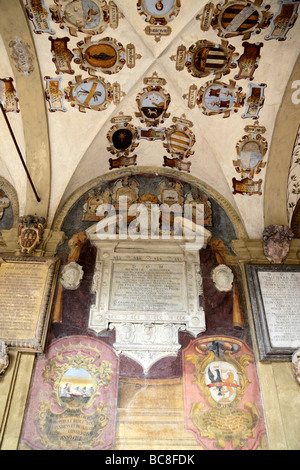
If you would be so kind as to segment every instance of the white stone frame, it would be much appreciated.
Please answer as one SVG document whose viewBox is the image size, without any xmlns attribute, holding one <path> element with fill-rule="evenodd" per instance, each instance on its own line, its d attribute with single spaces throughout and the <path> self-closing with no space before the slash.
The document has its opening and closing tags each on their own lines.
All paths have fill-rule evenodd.
<svg viewBox="0 0 300 470">
<path fill-rule="evenodd" d="M 199 296 L 202 292 L 202 281 L 200 263 L 199 244 L 192 245 L 195 240 L 177 239 L 173 238 L 167 239 L 142 240 L 120 239 L 115 235 L 109 239 L 104 240 L 99 238 L 97 234 L 97 223 L 86 231 L 87 235 L 91 242 L 97 249 L 97 255 L 92 290 L 95 295 L 95 303 L 91 306 L 89 320 L 89 329 L 99 334 L 110 329 L 114 328 L 116 332 L 116 340 L 114 347 L 118 354 L 124 354 L 132 358 L 141 364 L 146 372 L 157 360 L 170 355 L 176 356 L 180 347 L 178 340 L 178 331 L 183 330 L 189 332 L 195 337 L 206 330 L 204 309 L 200 305 Z M 124 309 L 111 309 L 111 300 L 114 293 L 113 278 L 114 268 L 122 266 L 131 267 L 134 263 L 142 268 L 144 278 L 147 265 L 152 266 L 155 274 L 155 269 L 162 265 L 170 275 L 175 271 L 174 278 L 184 297 L 180 308 L 168 308 L 166 299 L 166 308 L 158 309 L 154 299 L 152 309 L 146 310 L 140 310 L 130 309 L 124 299 Z M 211 233 L 204 229 L 203 244 L 204 248 Z M 159 299 L 163 303 L 163 296 Z"/>
</svg>

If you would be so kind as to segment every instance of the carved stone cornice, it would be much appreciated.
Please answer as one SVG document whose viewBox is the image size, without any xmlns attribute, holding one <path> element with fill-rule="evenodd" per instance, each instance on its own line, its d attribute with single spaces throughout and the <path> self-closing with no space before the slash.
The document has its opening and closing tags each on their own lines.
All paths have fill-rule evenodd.
<svg viewBox="0 0 300 470">
<path fill-rule="evenodd" d="M 233 240 L 231 243 L 231 247 L 234 252 L 238 258 L 239 262 L 262 264 L 270 264 L 266 257 L 264 253 L 263 244 L 263 239 L 240 239 L 238 240 Z M 293 239 L 291 242 L 290 249 L 289 253 L 283 264 L 300 264 L 300 239 Z"/>
<path fill-rule="evenodd" d="M 62 231 L 55 231 L 45 228 L 41 244 L 39 246 L 36 250 L 32 252 L 30 256 L 37 257 L 51 257 L 55 256 L 57 251 L 57 247 L 65 240 L 65 233 Z M 1 230 L 0 249 L 1 253 L 12 255 L 19 255 L 20 248 L 18 244 L 18 228 L 13 228 L 9 230 Z"/>
</svg>

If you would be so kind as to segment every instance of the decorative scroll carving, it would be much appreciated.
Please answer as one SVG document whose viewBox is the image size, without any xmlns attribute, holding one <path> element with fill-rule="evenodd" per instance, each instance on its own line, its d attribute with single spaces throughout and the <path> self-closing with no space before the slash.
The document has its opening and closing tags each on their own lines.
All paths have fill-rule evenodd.
<svg viewBox="0 0 300 470">
<path fill-rule="evenodd" d="M 0 340 L 0 377 L 4 375 L 5 372 L 9 365 L 9 362 L 8 349 L 5 343 L 5 342 Z"/>
</svg>

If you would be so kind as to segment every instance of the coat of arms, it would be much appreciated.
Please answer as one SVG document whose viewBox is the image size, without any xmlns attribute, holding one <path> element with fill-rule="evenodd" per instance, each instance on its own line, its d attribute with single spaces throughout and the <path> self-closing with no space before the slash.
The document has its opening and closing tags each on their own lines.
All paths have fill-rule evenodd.
<svg viewBox="0 0 300 470">
<path fill-rule="evenodd" d="M 182 159 L 190 156 L 194 154 L 194 151 L 191 150 L 195 143 L 195 134 L 189 129 L 193 124 L 189 121 L 182 118 L 178 118 L 174 117 L 172 121 L 176 123 L 165 130 L 165 138 L 167 142 L 163 144 L 169 153 L 174 157 Z"/>
<path fill-rule="evenodd" d="M 72 107 L 78 107 L 79 111 L 84 112 L 88 109 L 99 111 L 105 110 L 111 102 L 118 103 L 120 99 L 120 86 L 116 83 L 112 84 L 99 77 L 82 79 L 80 75 L 75 77 L 75 82 L 69 82 L 69 86 L 64 90 L 66 97 L 71 104 Z"/>
<path fill-rule="evenodd" d="M 238 53 L 234 53 L 235 49 L 232 45 L 229 45 L 228 41 L 222 39 L 221 44 L 217 44 L 206 40 L 199 40 L 186 51 L 186 49 L 184 45 L 178 47 L 176 57 L 172 56 L 171 59 L 176 61 L 176 69 L 181 71 L 185 67 L 192 76 L 199 78 L 205 77 L 214 74 L 216 78 L 220 79 L 224 75 L 230 73 L 231 69 L 236 67 L 236 63 L 233 60 L 238 58 Z"/>
<path fill-rule="evenodd" d="M 44 226 L 46 221 L 45 218 L 31 215 L 21 217 L 19 220 L 18 233 L 18 245 L 19 243 L 21 253 L 28 254 L 32 253 L 41 242 L 44 230 Z"/>
<path fill-rule="evenodd" d="M 110 347 L 96 339 L 80 336 L 73 336 L 61 339 L 53 343 L 48 349 L 45 356 L 37 361 L 27 413 L 20 442 L 20 449 L 45 450 L 101 450 L 110 448 L 114 443 L 115 437 L 117 392 L 118 388 L 118 359 Z"/>
<path fill-rule="evenodd" d="M 67 27 L 71 35 L 76 36 L 78 31 L 89 35 L 100 34 L 109 26 L 116 28 L 118 24 L 118 11 L 116 5 L 111 1 L 108 6 L 106 0 L 54 0 L 56 5 L 51 5 L 49 8 L 52 14 L 52 19 L 58 23 L 59 23 L 61 28 Z"/>
<path fill-rule="evenodd" d="M 171 21 L 179 14 L 181 6 L 181 0 L 138 0 L 137 5 L 137 9 L 139 13 L 149 25 L 145 30 L 146 34 L 149 35 L 154 36 L 156 41 L 160 40 L 161 36 L 166 36 L 171 34 L 171 28 L 167 25 Z"/>
<path fill-rule="evenodd" d="M 213 29 L 218 31 L 218 37 L 228 38 L 242 35 L 244 40 L 249 39 L 252 33 L 258 33 L 269 25 L 272 14 L 268 13 L 270 6 L 264 6 L 262 0 L 256 0 L 252 2 L 248 0 L 225 0 L 225 2 L 219 4 L 215 7 L 213 3 L 207 4 L 205 10 L 205 24 L 203 21 L 201 26 L 203 30 L 207 30 L 210 24 Z"/>
<path fill-rule="evenodd" d="M 258 383 L 254 363 L 254 355 L 245 343 L 235 338 L 223 336 L 210 337 L 208 336 L 191 342 L 189 346 L 183 352 L 184 377 L 185 417 L 186 428 L 194 433 L 197 439 L 204 448 L 212 450 L 219 449 L 223 450 L 258 449 L 265 434 L 265 428 L 262 413 Z"/>
<path fill-rule="evenodd" d="M 84 40 L 77 43 L 78 48 L 73 50 L 78 57 L 75 59 L 75 63 L 80 64 L 80 69 L 88 71 L 90 75 L 95 75 L 100 72 L 108 74 L 114 74 L 119 72 L 123 68 L 126 63 L 129 68 L 133 68 L 135 65 L 135 60 L 138 57 L 135 53 L 135 47 L 132 43 L 126 46 L 126 51 L 121 43 L 110 37 L 107 37 L 97 41 L 92 41 L 91 36 L 87 36 Z"/>
<path fill-rule="evenodd" d="M 148 85 L 137 95 L 137 98 L 136 98 L 139 111 L 136 115 L 140 120 L 141 122 L 145 122 L 148 126 L 156 127 L 160 123 L 165 122 L 163 121 L 171 115 L 166 112 L 170 103 L 171 99 L 170 95 L 164 89 L 161 85 L 165 83 L 165 80 L 157 77 L 157 74 L 153 74 L 152 78 L 147 78 L 143 81 Z"/>
<path fill-rule="evenodd" d="M 254 175 L 260 173 L 261 169 L 265 167 L 266 163 L 262 161 L 268 149 L 268 144 L 265 138 L 260 135 L 267 130 L 262 126 L 260 126 L 256 121 L 254 125 L 245 127 L 245 131 L 248 132 L 242 139 L 238 141 L 236 147 L 238 159 L 233 161 L 236 171 L 240 174 L 242 178 L 248 178 L 252 179 Z"/>
<path fill-rule="evenodd" d="M 223 113 L 223 118 L 229 117 L 231 113 L 237 112 L 239 107 L 243 106 L 246 94 L 242 93 L 242 87 L 235 87 L 236 81 L 230 80 L 228 84 L 215 80 L 208 82 L 199 89 L 197 97 L 197 104 L 204 114 L 209 116 Z"/>
<path fill-rule="evenodd" d="M 10 205 L 10 201 L 6 194 L 5 194 L 3 190 L 0 189 L 0 221 L 3 217 L 5 209 L 9 207 Z"/>
<path fill-rule="evenodd" d="M 128 155 L 139 145 L 138 141 L 138 132 L 137 128 L 130 123 L 133 117 L 129 116 L 125 116 L 121 114 L 110 121 L 114 124 L 110 129 L 107 134 L 107 138 L 110 144 L 107 150 L 118 157 Z"/>
</svg>

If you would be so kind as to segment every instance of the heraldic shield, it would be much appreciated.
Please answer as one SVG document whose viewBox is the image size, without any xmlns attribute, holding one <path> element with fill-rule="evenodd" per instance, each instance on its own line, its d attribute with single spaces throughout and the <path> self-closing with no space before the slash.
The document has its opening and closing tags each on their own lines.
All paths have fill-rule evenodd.
<svg viewBox="0 0 300 470">
<path fill-rule="evenodd" d="M 118 359 L 112 348 L 99 340 L 83 336 L 69 336 L 53 342 L 46 352 L 45 356 L 38 359 L 36 365 L 26 414 L 19 446 L 19 450 L 102 450 L 111 448 L 115 441 L 118 383 Z"/>
<path fill-rule="evenodd" d="M 184 403 L 185 421 L 185 428 L 193 433 L 200 444 L 204 449 L 213 450 L 256 450 L 265 448 L 266 432 L 253 353 L 243 341 L 232 337 L 220 336 L 200 337 L 192 342 L 183 352 Z"/>
</svg>

